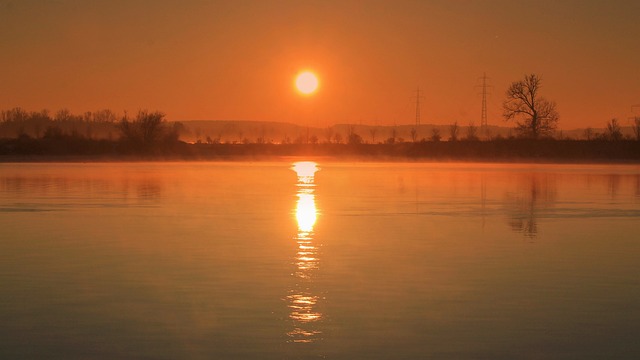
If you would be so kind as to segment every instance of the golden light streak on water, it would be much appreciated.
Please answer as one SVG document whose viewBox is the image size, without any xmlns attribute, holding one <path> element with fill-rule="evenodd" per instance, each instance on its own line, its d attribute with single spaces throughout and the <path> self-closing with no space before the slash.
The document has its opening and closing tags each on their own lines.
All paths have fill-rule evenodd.
<svg viewBox="0 0 640 360">
<path fill-rule="evenodd" d="M 298 231 L 295 239 L 298 248 L 294 263 L 297 269 L 293 275 L 296 280 L 295 285 L 286 298 L 290 311 L 289 318 L 293 323 L 293 329 L 287 333 L 292 343 L 311 343 L 320 340 L 322 332 L 314 327 L 322 320 L 323 314 L 316 309 L 320 297 L 312 292 L 314 272 L 318 270 L 320 261 L 318 247 L 314 239 L 314 228 L 318 215 L 318 211 L 316 207 L 314 189 L 315 174 L 319 169 L 315 162 L 296 162 L 292 168 L 298 176 L 298 188 L 295 215 L 298 226 Z"/>
</svg>

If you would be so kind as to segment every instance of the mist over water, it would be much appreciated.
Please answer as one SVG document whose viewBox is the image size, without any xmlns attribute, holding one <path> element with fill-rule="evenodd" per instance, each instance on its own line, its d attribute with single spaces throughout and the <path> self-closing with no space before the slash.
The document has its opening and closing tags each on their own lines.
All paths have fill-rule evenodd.
<svg viewBox="0 0 640 360">
<path fill-rule="evenodd" d="M 282 162 L 232 163 L 0 164 L 0 314 L 1 358 L 111 359 L 116 358 L 219 358 L 232 359 L 331 358 L 344 359 L 364 358 L 511 359 L 515 358 L 586 359 L 639 358 L 640 274 L 640 168 L 636 165 L 523 165 L 448 163 L 302 163 Z"/>
</svg>

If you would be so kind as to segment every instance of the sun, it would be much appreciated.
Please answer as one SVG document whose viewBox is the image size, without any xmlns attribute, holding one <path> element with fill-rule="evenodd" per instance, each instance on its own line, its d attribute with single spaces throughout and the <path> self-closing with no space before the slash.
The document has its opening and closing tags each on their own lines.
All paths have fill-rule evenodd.
<svg viewBox="0 0 640 360">
<path fill-rule="evenodd" d="M 317 76 L 313 72 L 309 71 L 303 71 L 297 75 L 295 82 L 296 89 L 301 93 L 305 95 L 309 95 L 313 93 L 317 90 L 319 83 Z"/>
</svg>

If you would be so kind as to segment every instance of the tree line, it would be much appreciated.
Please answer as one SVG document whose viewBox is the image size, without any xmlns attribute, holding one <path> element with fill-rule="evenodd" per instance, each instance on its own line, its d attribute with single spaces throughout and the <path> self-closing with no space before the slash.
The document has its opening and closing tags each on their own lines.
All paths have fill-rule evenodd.
<svg viewBox="0 0 640 360">
<path fill-rule="evenodd" d="M 126 113 L 119 117 L 110 110 L 102 110 L 76 115 L 65 109 L 57 111 L 53 116 L 46 110 L 35 112 L 28 112 L 21 108 L 0 111 L 0 125 L 1 153 L 66 154 L 70 153 L 89 154 L 110 152 L 121 153 L 157 153 L 170 152 L 179 142 L 179 136 L 183 128 L 180 122 L 168 123 L 163 112 L 141 110 L 131 119 Z"/>
<path fill-rule="evenodd" d="M 399 137 L 394 126 L 387 138 L 378 133 L 378 128 L 371 128 L 365 137 L 357 133 L 355 125 L 348 125 L 342 134 L 332 127 L 325 129 L 324 135 L 312 134 L 307 128 L 306 135 L 301 133 L 293 140 L 286 136 L 277 144 L 261 135 L 254 141 L 244 137 L 241 142 L 222 143 L 220 137 L 213 139 L 208 135 L 204 144 L 200 139 L 199 129 L 196 129 L 196 150 L 186 150 L 187 143 L 180 141 L 180 135 L 189 131 L 180 122 L 168 123 L 163 112 L 142 110 L 130 118 L 126 112 L 121 116 L 107 109 L 75 115 L 65 108 L 52 114 L 46 110 L 29 112 L 21 108 L 0 111 L 0 154 L 30 154 L 107 153 L 121 154 L 131 153 L 174 154 L 212 153 L 202 150 L 204 146 L 212 147 L 216 151 L 222 151 L 220 145 L 266 145 L 252 147 L 249 152 L 259 149 L 274 153 L 268 146 L 276 145 L 284 147 L 276 153 L 292 151 L 308 151 L 309 146 L 325 146 L 325 152 L 334 153 L 339 150 L 348 152 L 357 149 L 365 154 L 372 152 L 371 148 L 362 145 L 386 145 L 373 152 L 385 151 L 395 154 L 426 156 L 432 154 L 466 156 L 466 149 L 474 149 L 489 156 L 502 153 L 506 144 L 530 151 L 536 156 L 551 156 L 547 151 L 534 150 L 536 146 L 542 146 L 540 141 L 579 141 L 564 138 L 556 132 L 560 116 L 553 101 L 548 100 L 541 95 L 542 78 L 535 74 L 530 74 L 508 86 L 503 104 L 503 115 L 506 121 L 515 123 L 516 136 L 491 136 L 473 124 L 462 128 L 456 121 L 449 128 L 448 145 L 409 146 L 405 144 L 441 143 L 444 139 L 439 128 L 432 128 L 430 136 L 419 138 L 417 128 L 411 128 L 409 141 Z M 633 137 L 624 134 L 618 119 L 610 119 L 603 133 L 596 133 L 591 127 L 584 130 L 584 140 L 588 142 L 640 142 L 640 117 L 635 117 L 632 125 Z M 559 145 L 549 147 L 571 153 L 583 148 L 583 145 Z M 618 149 L 609 154 L 619 154 L 636 151 L 637 145 L 629 147 L 608 147 Z M 222 152 L 233 153 L 243 153 L 236 147 L 230 147 Z M 496 143 L 491 145 L 468 145 L 477 142 Z M 598 154 L 607 154 L 602 146 L 597 146 Z M 581 157 L 592 152 L 580 150 Z M 335 145 L 343 145 L 352 146 L 348 150 Z M 527 156 L 520 151 L 517 156 Z M 370 136 L 371 141 L 364 140 Z"/>
<path fill-rule="evenodd" d="M 19 107 L 0 111 L 0 137 L 5 138 L 30 136 L 28 137 L 39 138 L 56 135 L 67 135 L 92 139 L 115 139 L 118 133 L 117 122 L 120 118 L 113 111 L 106 109 L 93 112 L 86 112 L 82 114 L 73 114 L 67 109 L 61 109 L 52 114 L 49 110 L 29 111 Z"/>
</svg>

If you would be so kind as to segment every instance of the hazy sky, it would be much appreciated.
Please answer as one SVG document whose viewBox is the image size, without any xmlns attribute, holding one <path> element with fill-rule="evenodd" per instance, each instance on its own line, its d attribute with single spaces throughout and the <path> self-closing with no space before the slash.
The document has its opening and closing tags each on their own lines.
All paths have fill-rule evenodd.
<svg viewBox="0 0 640 360">
<path fill-rule="evenodd" d="M 557 102 L 561 128 L 601 127 L 614 116 L 627 125 L 634 105 L 640 102 L 640 0 L 574 0 L 526 1 L 509 0 L 337 1 L 142 1 L 0 0 L 0 110 L 19 106 L 29 110 L 69 108 L 73 113 L 109 108 L 117 112 L 145 109 L 165 111 L 169 120 L 219 119 L 284 121 L 322 126 L 335 123 L 406 124 L 414 123 L 416 86 L 423 90 L 422 123 L 441 124 L 479 122 L 481 109 L 480 78 L 485 71 L 490 80 L 489 124 L 504 125 L 500 107 L 508 84 L 533 71 L 543 76 L 543 96 Z M 312 69 L 320 76 L 321 88 L 313 97 L 302 97 L 293 90 L 293 78 L 300 69 Z"/>
</svg>

